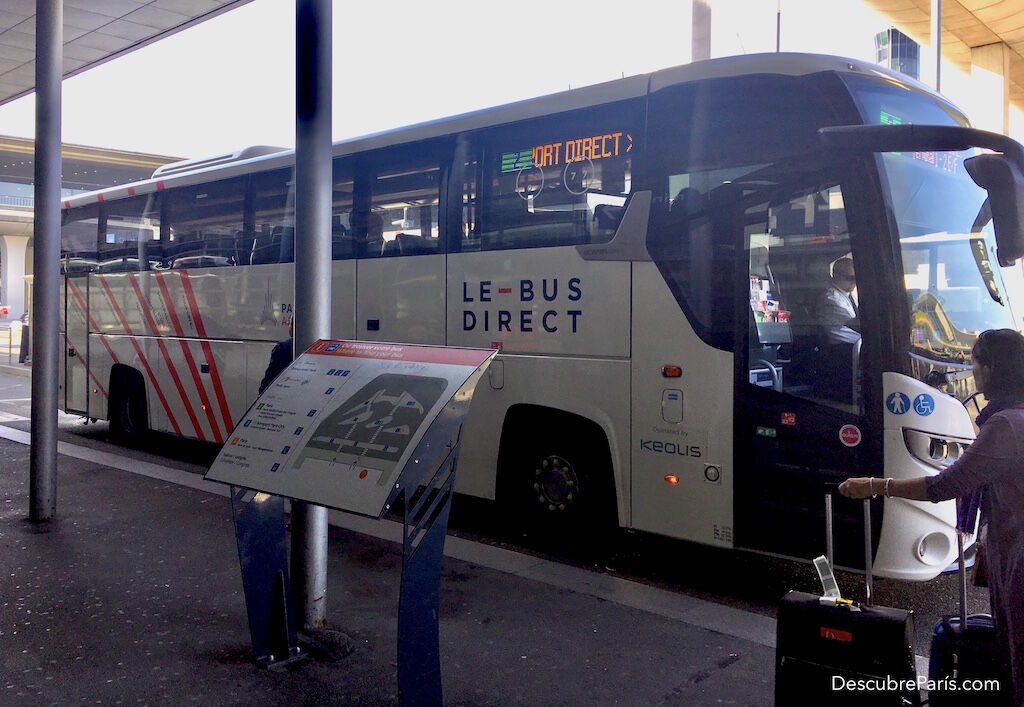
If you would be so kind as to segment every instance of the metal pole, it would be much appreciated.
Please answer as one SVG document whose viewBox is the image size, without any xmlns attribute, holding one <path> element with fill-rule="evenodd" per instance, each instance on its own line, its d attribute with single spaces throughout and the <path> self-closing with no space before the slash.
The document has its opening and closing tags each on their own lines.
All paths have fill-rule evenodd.
<svg viewBox="0 0 1024 707">
<path fill-rule="evenodd" d="M 941 35 L 942 13 L 942 0 L 931 0 L 931 20 L 930 35 L 932 52 L 934 57 L 935 65 L 935 89 L 937 93 L 941 90 Z"/>
<path fill-rule="evenodd" d="M 34 278 L 32 328 L 32 352 L 30 478 L 30 520 L 34 522 L 48 521 L 56 515 L 57 469 L 57 419 L 59 343 L 59 272 L 60 238 L 62 33 L 62 0 L 36 0 L 36 115 L 34 185 Z"/>
<path fill-rule="evenodd" d="M 778 0 L 777 5 L 777 16 L 776 39 L 776 52 L 779 53 L 781 46 L 781 0 Z"/>
<path fill-rule="evenodd" d="M 318 339 L 330 337 L 331 300 L 332 135 L 331 128 L 332 80 L 331 76 L 332 0 L 296 0 L 296 163 L 295 186 L 295 281 L 294 348 L 299 353 Z M 292 538 L 291 575 L 296 608 L 305 627 L 318 628 L 324 625 L 326 617 L 327 569 L 327 509 L 295 501 L 292 505 Z"/>
</svg>

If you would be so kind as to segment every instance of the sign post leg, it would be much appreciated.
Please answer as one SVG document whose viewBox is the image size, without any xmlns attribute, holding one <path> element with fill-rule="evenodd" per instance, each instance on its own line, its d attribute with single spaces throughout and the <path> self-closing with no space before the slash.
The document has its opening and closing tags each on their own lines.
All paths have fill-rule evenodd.
<svg viewBox="0 0 1024 707">
<path fill-rule="evenodd" d="M 306 654 L 298 646 L 288 579 L 284 505 L 283 497 L 256 492 L 242 487 L 231 486 L 231 494 L 234 524 L 254 657 L 259 666 L 277 668 L 304 658 Z"/>
</svg>

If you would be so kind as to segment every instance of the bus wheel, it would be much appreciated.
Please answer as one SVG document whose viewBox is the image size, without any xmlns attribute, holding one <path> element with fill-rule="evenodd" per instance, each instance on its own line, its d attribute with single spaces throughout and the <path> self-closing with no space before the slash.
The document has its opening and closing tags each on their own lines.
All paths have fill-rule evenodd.
<svg viewBox="0 0 1024 707">
<path fill-rule="evenodd" d="M 549 455 L 537 463 L 534 470 L 533 491 L 542 512 L 559 513 L 572 512 L 576 510 L 581 498 L 579 477 L 571 462 L 558 455 Z"/>
<path fill-rule="evenodd" d="M 108 404 L 109 434 L 111 439 L 117 443 L 128 444 L 137 441 L 148 429 L 148 417 L 145 399 L 145 386 L 141 373 L 133 368 L 116 363 L 111 372 Z"/>
<path fill-rule="evenodd" d="M 530 427 L 523 426 L 527 419 L 507 421 L 502 436 L 496 498 L 508 525 L 525 531 L 530 538 L 570 546 L 579 546 L 614 529 L 617 521 L 611 461 L 605 434 L 597 425 L 573 416 L 556 414 L 545 420 L 543 416 L 529 413 Z"/>
</svg>

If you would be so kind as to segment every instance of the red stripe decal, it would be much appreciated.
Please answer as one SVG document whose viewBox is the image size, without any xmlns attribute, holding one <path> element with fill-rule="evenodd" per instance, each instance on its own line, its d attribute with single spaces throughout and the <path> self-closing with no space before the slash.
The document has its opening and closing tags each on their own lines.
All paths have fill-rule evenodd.
<svg viewBox="0 0 1024 707">
<path fill-rule="evenodd" d="M 199 440 L 206 441 L 205 435 L 178 374 L 173 361 L 159 332 L 148 303 L 139 286 L 135 274 L 129 273 L 128 278 L 138 298 L 141 311 L 147 322 L 164 359 L 175 386 L 178 391 L 186 412 L 195 430 Z"/>
<path fill-rule="evenodd" d="M 79 354 L 74 357 L 85 367 L 86 372 L 92 379 L 95 383 L 98 389 L 106 399 L 108 396 L 107 392 L 102 384 L 91 370 L 85 363 L 85 362 Z M 64 337 L 67 345 L 73 348 L 78 352 L 82 351 L 67 337 L 66 332 Z"/>
<path fill-rule="evenodd" d="M 142 364 L 145 368 L 151 382 L 174 430 L 179 437 L 183 435 L 155 376 L 126 319 L 104 277 L 98 275 L 97 279 L 106 292 L 115 312 L 129 336 L 130 340 L 138 355 Z"/>
<path fill-rule="evenodd" d="M 184 338 L 185 334 L 178 317 L 162 273 L 155 273 L 155 277 L 164 300 L 165 306 L 174 329 L 179 338 L 179 342 L 199 394 L 216 442 L 223 443 L 223 438 L 219 430 L 213 407 L 210 403 L 206 391 L 190 349 Z"/>
<path fill-rule="evenodd" d="M 183 270 L 180 274 L 183 287 L 197 331 L 201 339 L 204 352 L 211 372 L 211 376 L 214 388 L 225 424 L 226 434 L 235 427 L 232 419 L 211 347 L 210 347 L 191 284 L 187 272 Z"/>
<path fill-rule="evenodd" d="M 158 181 L 156 185 L 156 189 L 159 190 L 163 190 L 164 188 L 164 182 L 162 181 Z"/>
<path fill-rule="evenodd" d="M 135 191 L 134 187 L 128 187 L 127 190 L 128 196 L 133 196 L 135 195 Z"/>
<path fill-rule="evenodd" d="M 63 202 L 64 208 L 70 208 L 70 203 L 69 201 L 65 201 Z"/>
<path fill-rule="evenodd" d="M 103 194 L 98 194 L 97 196 L 97 200 L 100 202 L 104 202 L 104 198 Z"/>
<path fill-rule="evenodd" d="M 86 303 L 80 292 L 71 279 L 68 279 L 67 282 L 72 293 L 82 310 L 84 315 L 88 318 L 88 322 L 92 331 L 96 331 L 99 335 L 100 340 L 106 348 L 114 363 L 119 363 L 117 356 L 111 348 L 105 337 L 99 331 L 99 327 L 93 318 L 88 312 Z"/>
</svg>

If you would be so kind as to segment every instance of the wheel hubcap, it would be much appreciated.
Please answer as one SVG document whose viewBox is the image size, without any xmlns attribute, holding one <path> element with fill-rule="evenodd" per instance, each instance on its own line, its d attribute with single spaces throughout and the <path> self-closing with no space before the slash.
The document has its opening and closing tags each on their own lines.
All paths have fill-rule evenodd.
<svg viewBox="0 0 1024 707">
<path fill-rule="evenodd" d="M 537 503 L 546 510 L 552 512 L 566 511 L 576 503 L 579 491 L 578 477 L 572 465 L 565 459 L 556 455 L 552 455 L 543 459 L 534 471 L 534 480 L 533 487 Z"/>
</svg>

